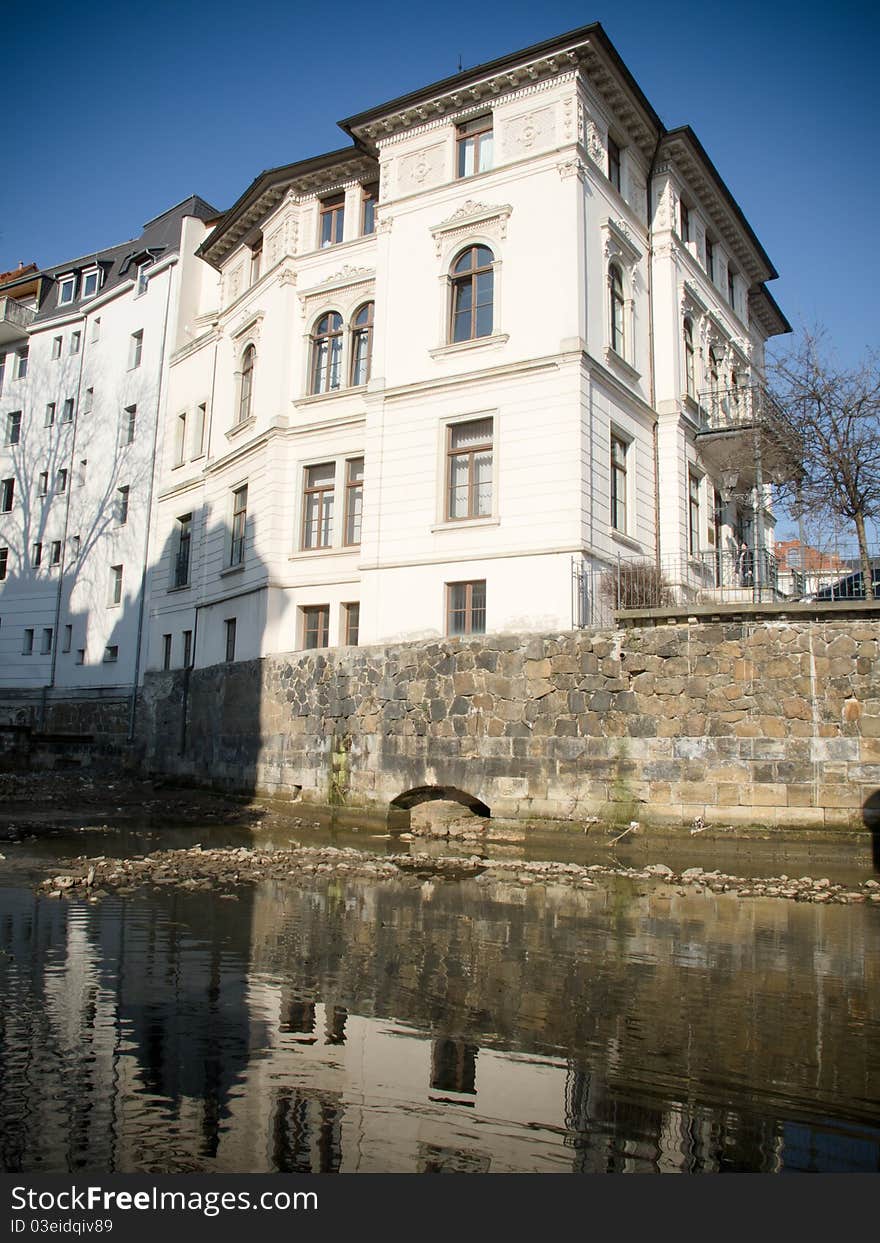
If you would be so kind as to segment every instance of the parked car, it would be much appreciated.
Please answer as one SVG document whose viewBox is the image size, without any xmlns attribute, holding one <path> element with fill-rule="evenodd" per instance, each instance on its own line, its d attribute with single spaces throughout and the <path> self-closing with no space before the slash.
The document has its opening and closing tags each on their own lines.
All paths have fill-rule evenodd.
<svg viewBox="0 0 880 1243">
<path fill-rule="evenodd" d="M 812 601 L 862 600 L 866 597 L 863 571 L 858 571 L 844 577 L 835 583 L 827 585 L 805 599 Z M 880 601 L 880 563 L 875 563 L 872 567 L 871 578 L 874 597 Z"/>
</svg>

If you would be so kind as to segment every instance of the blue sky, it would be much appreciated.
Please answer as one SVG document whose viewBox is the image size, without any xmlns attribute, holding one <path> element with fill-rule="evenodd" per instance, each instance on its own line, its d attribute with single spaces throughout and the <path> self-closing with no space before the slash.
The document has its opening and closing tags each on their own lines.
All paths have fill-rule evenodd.
<svg viewBox="0 0 880 1243">
<path fill-rule="evenodd" d="M 4 20 L 5 165 L 0 182 L 0 271 L 31 260 L 50 265 L 137 235 L 143 222 L 194 192 L 221 208 L 230 205 L 261 170 L 347 144 L 336 120 L 454 72 L 506 53 L 598 19 L 666 125 L 691 123 L 782 275 L 771 287 L 792 324 L 825 324 L 843 362 L 850 363 L 878 342 L 878 249 L 874 235 L 880 199 L 880 93 L 875 86 L 880 39 L 880 5 L 874 0 L 828 7 L 788 0 L 683 6 L 633 0 L 625 6 L 605 3 L 447 3 L 419 11 L 408 4 L 338 0 L 333 6 L 266 0 L 258 5 L 160 0 L 144 7 L 129 2 L 56 5 L 19 5 Z"/>
</svg>

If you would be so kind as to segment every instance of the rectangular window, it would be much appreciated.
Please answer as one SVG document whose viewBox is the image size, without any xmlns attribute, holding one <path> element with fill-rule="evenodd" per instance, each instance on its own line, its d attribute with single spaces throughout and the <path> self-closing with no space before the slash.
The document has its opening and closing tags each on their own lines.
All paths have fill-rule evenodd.
<svg viewBox="0 0 880 1243">
<path fill-rule="evenodd" d="M 611 525 L 616 531 L 625 532 L 627 528 L 627 461 L 628 443 L 612 433 L 611 440 Z"/>
<path fill-rule="evenodd" d="M 44 655 L 50 654 L 52 650 L 53 633 L 53 628 L 48 627 L 42 629 L 41 644 L 40 652 Z"/>
<path fill-rule="evenodd" d="M 104 663 L 116 663 L 118 660 L 118 645 L 107 645 L 104 650 L 104 654 L 103 659 Z"/>
<path fill-rule="evenodd" d="M 735 273 L 728 264 L 727 277 L 728 300 L 731 308 L 736 309 L 736 296 Z"/>
<path fill-rule="evenodd" d="M 56 566 L 60 565 L 62 544 L 60 540 L 53 540 L 51 543 L 50 558 L 50 563 L 52 566 Z"/>
<path fill-rule="evenodd" d="M 119 487 L 116 491 L 116 517 L 117 525 L 121 526 L 126 525 L 128 517 L 130 494 L 130 487 L 126 485 Z"/>
<path fill-rule="evenodd" d="M 688 549 L 690 554 L 696 556 L 700 550 L 700 480 L 694 473 L 689 471 L 688 476 Z"/>
<path fill-rule="evenodd" d="M 689 209 L 683 200 L 680 200 L 680 235 L 681 239 L 685 244 L 689 243 L 691 239 L 690 230 L 690 220 Z"/>
<path fill-rule="evenodd" d="M 122 423 L 122 427 L 121 442 L 123 446 L 129 445 L 133 443 L 135 438 L 137 418 L 137 406 L 133 405 L 124 409 L 124 415 Z"/>
<path fill-rule="evenodd" d="M 491 113 L 457 124 L 456 129 L 457 159 L 457 176 L 462 179 L 491 169 L 493 164 L 493 122 Z"/>
<path fill-rule="evenodd" d="M 201 403 L 196 406 L 192 439 L 192 458 L 199 458 L 204 452 L 204 443 L 206 427 L 206 403 Z"/>
<path fill-rule="evenodd" d="M 74 397 L 69 397 L 64 400 L 62 412 L 61 422 L 66 424 L 73 422 L 74 410 Z"/>
<path fill-rule="evenodd" d="M 5 353 L 0 353 L 0 393 L 2 393 L 3 386 L 5 377 L 6 359 Z"/>
<path fill-rule="evenodd" d="M 51 358 L 54 360 L 60 359 L 62 352 L 63 340 L 62 336 L 53 337 Z"/>
<path fill-rule="evenodd" d="M 189 582 L 192 523 L 192 514 L 188 513 L 179 517 L 177 521 L 177 548 L 173 581 L 174 587 L 178 588 L 187 586 Z"/>
<path fill-rule="evenodd" d="M 85 486 L 87 477 L 87 471 L 88 463 L 87 459 L 81 459 L 79 463 L 78 480 L 78 484 L 80 487 Z"/>
<path fill-rule="evenodd" d="M 345 537 L 345 545 L 360 545 L 362 525 L 364 458 L 357 458 L 346 461 Z"/>
<path fill-rule="evenodd" d="M 331 462 L 306 468 L 305 473 L 305 485 L 302 548 L 307 549 L 329 548 L 332 544 L 335 477 L 335 464 Z"/>
<path fill-rule="evenodd" d="M 225 660 L 228 662 L 233 662 L 235 658 L 236 632 L 236 618 L 230 618 L 225 620 Z"/>
<path fill-rule="evenodd" d="M 321 605 L 302 608 L 303 628 L 303 648 L 308 649 L 324 648 L 328 646 L 329 626 L 329 605 Z"/>
<path fill-rule="evenodd" d="M 192 630 L 186 630 L 182 632 L 183 644 L 183 668 L 189 668 L 192 664 L 192 644 L 193 634 Z"/>
<path fill-rule="evenodd" d="M 6 445 L 10 446 L 20 443 L 22 413 L 21 411 L 14 411 L 7 414 L 6 429 Z"/>
<path fill-rule="evenodd" d="M 373 234 L 376 228 L 376 210 L 378 202 L 378 184 L 364 185 L 362 191 L 362 206 L 361 233 L 365 236 Z"/>
<path fill-rule="evenodd" d="M 135 296 L 139 297 L 143 295 L 147 292 L 148 284 L 148 270 L 150 266 L 150 261 L 149 260 L 138 263 L 135 291 Z"/>
<path fill-rule="evenodd" d="M 172 635 L 167 633 L 162 635 L 163 647 L 163 651 L 162 666 L 163 670 L 168 670 L 171 668 L 172 652 Z"/>
<path fill-rule="evenodd" d="M 83 665 L 85 662 L 85 649 L 77 649 L 76 658 L 75 664 L 79 665 Z"/>
<path fill-rule="evenodd" d="M 229 566 L 243 565 L 245 559 L 248 488 L 246 484 L 233 491 L 232 498 L 232 520 L 230 557 Z"/>
<path fill-rule="evenodd" d="M 8 547 L 0 547 L 0 582 L 6 578 L 8 566 L 9 551 Z"/>
<path fill-rule="evenodd" d="M 93 320 L 92 325 L 91 340 L 93 344 L 99 342 L 101 335 L 101 317 L 99 316 Z"/>
<path fill-rule="evenodd" d="M 26 378 L 28 373 L 29 347 L 25 346 L 18 350 L 16 354 L 17 365 L 16 368 L 16 378 L 21 379 Z"/>
<path fill-rule="evenodd" d="M 7 513 L 12 511 L 14 500 L 14 492 L 15 482 L 14 478 L 5 478 L 0 485 L 0 512 Z"/>
<path fill-rule="evenodd" d="M 143 344 L 143 330 L 139 330 L 131 335 L 130 341 L 128 367 L 129 370 L 138 368 L 141 364 Z"/>
<path fill-rule="evenodd" d="M 81 331 L 75 331 L 71 334 L 70 343 L 70 354 L 75 355 L 80 352 L 81 344 Z"/>
<path fill-rule="evenodd" d="M 706 251 L 706 271 L 710 280 L 714 282 L 715 276 L 714 244 L 707 234 L 705 241 Z"/>
<path fill-rule="evenodd" d="M 321 201 L 320 208 L 320 247 L 324 248 L 343 242 L 344 218 L 344 194 L 338 194 Z"/>
<path fill-rule="evenodd" d="M 608 141 L 608 176 L 611 183 L 619 193 L 621 190 L 621 149 L 613 138 L 609 134 Z"/>
<path fill-rule="evenodd" d="M 62 468 L 58 470 L 56 477 L 56 489 L 57 493 L 62 494 L 66 492 L 68 479 L 68 472 L 66 468 Z"/>
<path fill-rule="evenodd" d="M 94 387 L 86 387 L 82 407 L 82 413 L 85 414 L 91 413 L 93 408 L 94 394 Z"/>
<path fill-rule="evenodd" d="M 112 606 L 120 604 L 122 600 L 123 586 L 123 565 L 119 565 L 111 566 L 108 596 L 108 605 Z"/>
<path fill-rule="evenodd" d="M 55 424 L 56 410 L 56 402 L 50 402 L 46 404 L 44 424 L 45 427 L 51 427 Z"/>
<path fill-rule="evenodd" d="M 22 655 L 32 655 L 34 648 L 34 628 L 25 628 L 23 634 L 23 638 Z"/>
<path fill-rule="evenodd" d="M 185 460 L 187 412 L 182 412 L 177 417 L 175 424 L 174 465 L 176 467 L 182 466 Z"/>
<path fill-rule="evenodd" d="M 41 498 L 47 496 L 48 492 L 48 483 L 49 475 L 47 470 L 39 474 L 38 481 L 38 494 Z"/>
<path fill-rule="evenodd" d="M 250 284 L 254 284 L 260 279 L 262 266 L 263 240 L 261 236 L 251 247 L 250 266 Z"/>
<path fill-rule="evenodd" d="M 72 625 L 67 623 L 64 627 L 62 647 L 62 653 L 68 653 L 71 651 L 72 643 Z"/>
<path fill-rule="evenodd" d="M 67 305 L 73 302 L 75 296 L 76 278 L 73 274 L 59 278 L 58 295 L 58 306 Z"/>
<path fill-rule="evenodd" d="M 42 542 L 35 542 L 32 546 L 32 552 L 31 556 L 33 568 L 40 568 L 42 561 Z"/>
<path fill-rule="evenodd" d="M 447 436 L 447 497 L 446 520 L 459 520 L 491 515 L 492 509 L 493 426 L 492 417 L 449 425 Z"/>
<path fill-rule="evenodd" d="M 485 580 L 447 584 L 447 634 L 454 635 L 484 634 L 486 627 L 486 584 Z"/>
<path fill-rule="evenodd" d="M 344 615 L 344 624 L 345 644 L 353 646 L 358 645 L 359 639 L 359 611 L 360 607 L 359 602 L 351 602 L 343 605 Z"/>
<path fill-rule="evenodd" d="M 79 535 L 73 535 L 71 538 L 71 559 L 75 560 L 79 557 L 81 546 L 81 539 Z"/>
<path fill-rule="evenodd" d="M 92 270 L 87 272 L 83 275 L 81 299 L 86 300 L 92 297 L 97 293 L 99 285 L 99 274 L 98 270 Z"/>
</svg>

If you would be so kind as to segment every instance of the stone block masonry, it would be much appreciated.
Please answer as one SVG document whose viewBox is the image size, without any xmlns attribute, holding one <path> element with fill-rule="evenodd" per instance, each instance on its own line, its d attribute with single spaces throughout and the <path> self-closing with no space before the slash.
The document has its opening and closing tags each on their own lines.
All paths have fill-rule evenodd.
<svg viewBox="0 0 880 1243">
<path fill-rule="evenodd" d="M 147 676 L 139 712 L 139 750 L 146 769 L 215 785 L 385 811 L 396 799 L 411 804 L 427 788 L 467 795 L 488 806 L 493 816 L 577 821 L 590 816 L 649 824 L 760 826 L 821 829 L 863 827 L 862 807 L 880 789 L 880 619 L 849 616 L 822 620 L 682 620 L 597 633 L 579 631 L 545 636 L 495 635 L 371 648 L 344 648 Z"/>
</svg>

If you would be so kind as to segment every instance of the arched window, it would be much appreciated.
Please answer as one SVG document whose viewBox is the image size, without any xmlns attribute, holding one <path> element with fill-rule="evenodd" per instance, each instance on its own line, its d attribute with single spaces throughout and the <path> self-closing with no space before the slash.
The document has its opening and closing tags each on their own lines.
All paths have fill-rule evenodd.
<svg viewBox="0 0 880 1243">
<path fill-rule="evenodd" d="M 695 357 L 692 320 L 685 318 L 683 327 L 686 395 L 692 399 L 696 398 L 695 373 Z"/>
<path fill-rule="evenodd" d="M 625 328 L 625 305 L 622 274 L 619 267 L 615 264 L 610 264 L 609 271 L 610 319 L 611 337 L 611 347 L 619 356 L 624 357 L 626 349 Z"/>
<path fill-rule="evenodd" d="M 462 342 L 492 335 L 493 329 L 494 275 L 494 255 L 488 247 L 474 244 L 458 255 L 451 268 L 452 297 L 451 310 L 451 339 L 453 343 Z"/>
<path fill-rule="evenodd" d="M 238 417 L 237 422 L 242 423 L 251 417 L 254 373 L 256 352 L 254 345 L 250 345 L 245 349 L 242 359 L 239 394 Z"/>
<path fill-rule="evenodd" d="M 351 358 L 351 381 L 352 386 L 366 384 L 370 376 L 374 318 L 374 302 L 363 304 L 355 314 L 352 321 Z"/>
<path fill-rule="evenodd" d="M 339 389 L 341 385 L 341 366 L 343 339 L 343 323 L 341 315 L 336 312 L 328 312 L 317 322 L 311 336 L 311 394 L 320 394 Z"/>
</svg>

